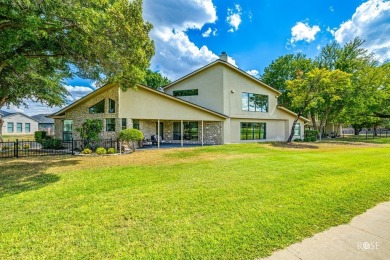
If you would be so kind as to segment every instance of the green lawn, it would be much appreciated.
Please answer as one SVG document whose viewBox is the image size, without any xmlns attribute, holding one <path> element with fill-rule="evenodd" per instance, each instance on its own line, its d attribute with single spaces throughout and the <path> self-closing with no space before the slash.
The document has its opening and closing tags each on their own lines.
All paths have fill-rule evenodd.
<svg viewBox="0 0 390 260">
<path fill-rule="evenodd" d="M 302 144 L 287 146 L 280 144 L 254 144 L 217 146 L 200 148 L 159 150 L 137 152 L 131 155 L 96 157 L 44 157 L 32 159 L 0 159 L 0 258 L 83 258 L 165 259 L 169 258 L 240 259 L 251 259 L 268 255 L 274 251 L 333 226 L 350 221 L 352 217 L 379 203 L 390 199 L 390 146 L 371 144 Z"/>
<path fill-rule="evenodd" d="M 344 136 L 344 138 L 328 139 L 323 139 L 322 142 L 361 142 L 365 143 L 384 144 L 390 144 L 390 136 L 386 138 L 387 137 L 377 137 L 373 138 L 372 136 L 368 136 L 368 138 L 366 138 L 366 136 L 361 135 L 359 136 Z"/>
</svg>

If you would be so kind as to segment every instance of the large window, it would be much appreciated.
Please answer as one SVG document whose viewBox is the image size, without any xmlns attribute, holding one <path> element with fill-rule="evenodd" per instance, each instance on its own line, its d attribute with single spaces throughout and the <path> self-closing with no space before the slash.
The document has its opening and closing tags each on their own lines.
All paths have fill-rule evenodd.
<svg viewBox="0 0 390 260">
<path fill-rule="evenodd" d="M 31 129 L 30 128 L 30 123 L 25 123 L 25 131 L 26 133 L 30 133 Z"/>
<path fill-rule="evenodd" d="M 199 137 L 198 130 L 198 122 L 183 122 L 183 140 L 189 140 L 198 141 L 198 135 Z M 181 122 L 174 122 L 173 125 L 173 140 L 181 140 Z"/>
<path fill-rule="evenodd" d="M 12 122 L 8 122 L 7 125 L 7 132 L 9 133 L 13 133 L 14 131 L 14 123 Z"/>
<path fill-rule="evenodd" d="M 198 89 L 191 89 L 189 90 L 181 90 L 173 91 L 173 96 L 194 96 L 198 95 Z"/>
<path fill-rule="evenodd" d="M 300 123 L 296 123 L 294 130 L 294 136 L 301 136 L 301 128 Z"/>
<path fill-rule="evenodd" d="M 105 101 L 104 99 L 101 101 L 89 108 L 89 113 L 92 114 L 100 113 L 104 113 L 105 105 Z"/>
<path fill-rule="evenodd" d="M 256 94 L 243 92 L 242 95 L 242 109 L 243 111 L 260 112 L 268 112 L 268 96 L 266 95 Z"/>
<path fill-rule="evenodd" d="M 115 118 L 107 118 L 106 121 L 106 131 L 115 131 Z"/>
<path fill-rule="evenodd" d="M 127 119 L 126 118 L 122 118 L 122 130 L 127 129 Z"/>
<path fill-rule="evenodd" d="M 241 125 L 241 135 L 240 139 L 243 140 L 257 140 L 266 139 L 266 124 L 264 123 L 250 122 L 242 122 Z"/>
<path fill-rule="evenodd" d="M 115 113 L 115 101 L 111 99 L 109 99 L 109 113 Z"/>
<path fill-rule="evenodd" d="M 17 133 L 22 133 L 22 125 L 24 124 L 20 123 L 17 123 L 16 130 Z"/>
<path fill-rule="evenodd" d="M 71 141 L 72 139 L 73 120 L 64 120 L 63 123 L 63 141 Z"/>
</svg>

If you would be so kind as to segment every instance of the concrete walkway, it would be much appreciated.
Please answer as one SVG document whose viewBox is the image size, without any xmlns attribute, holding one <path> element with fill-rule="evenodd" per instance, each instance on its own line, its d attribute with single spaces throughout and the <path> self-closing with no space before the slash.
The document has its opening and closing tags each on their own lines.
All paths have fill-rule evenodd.
<svg viewBox="0 0 390 260">
<path fill-rule="evenodd" d="M 386 260 L 390 259 L 390 201 L 378 205 L 362 214 L 353 218 L 351 222 L 347 224 L 333 227 L 326 231 L 317 234 L 298 243 L 292 245 L 283 250 L 277 251 L 271 256 L 264 259 L 287 259 L 295 260 L 300 259 L 314 259 L 318 260 L 325 259 L 352 259 L 356 260 L 371 259 L 381 259 Z"/>
</svg>

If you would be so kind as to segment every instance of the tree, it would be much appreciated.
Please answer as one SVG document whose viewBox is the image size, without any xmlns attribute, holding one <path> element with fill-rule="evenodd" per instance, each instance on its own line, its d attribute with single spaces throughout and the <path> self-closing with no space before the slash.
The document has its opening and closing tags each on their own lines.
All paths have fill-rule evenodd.
<svg viewBox="0 0 390 260">
<path fill-rule="evenodd" d="M 69 0 L 33 1 L 23 0 L 17 1 L 5 0 L 0 2 L 0 108 L 5 105 L 26 105 L 25 100 L 30 99 L 52 106 L 63 105 L 68 94 L 63 85 L 63 79 L 75 76 L 96 80 L 100 83 L 116 83 L 124 90 L 142 82 L 154 51 L 153 42 L 149 39 L 148 34 L 152 27 L 151 23 L 145 23 L 142 17 L 142 0 L 107 0 L 91 1 Z"/>
<path fill-rule="evenodd" d="M 171 82 L 168 78 L 163 76 L 158 72 L 153 72 L 152 70 L 148 69 L 146 71 L 146 75 L 144 80 L 144 84 L 155 89 L 157 89 L 160 87 L 167 85 Z"/>
<path fill-rule="evenodd" d="M 332 109 L 334 109 L 335 105 L 342 100 L 341 94 L 346 87 L 350 86 L 350 74 L 348 74 L 339 70 L 331 71 L 324 69 L 315 68 L 307 73 L 306 74 L 300 73 L 296 79 L 287 81 L 286 89 L 289 91 L 289 97 L 292 98 L 292 105 L 297 108 L 298 113 L 293 123 L 290 134 L 287 142 L 291 142 L 294 135 L 294 131 L 296 123 L 305 112 L 313 108 L 319 108 L 322 112 L 321 116 L 322 124 L 326 122 L 328 115 Z M 320 128 L 320 136 L 323 134 Z"/>
<path fill-rule="evenodd" d="M 89 146 L 91 141 L 98 141 L 99 139 L 99 135 L 103 129 L 103 121 L 99 119 L 88 119 L 83 123 L 81 127 L 77 128 L 76 127 L 76 131 L 80 133 L 80 136 L 84 143 L 84 146 L 87 147 Z"/>
<path fill-rule="evenodd" d="M 118 136 L 119 140 L 127 143 L 133 152 L 134 150 L 135 152 L 135 144 L 138 140 L 139 141 L 143 140 L 144 137 L 142 132 L 136 129 L 123 129 L 125 130 L 121 130 Z M 132 145 L 129 145 L 130 144 Z"/>
<path fill-rule="evenodd" d="M 297 77 L 297 73 L 306 73 L 313 69 L 314 67 L 313 61 L 305 56 L 304 54 L 299 53 L 297 54 L 289 54 L 282 56 L 271 62 L 269 66 L 265 68 L 263 73 L 260 78 L 263 82 L 282 92 L 282 94 L 278 100 L 279 104 L 288 108 L 292 109 L 292 103 L 291 99 L 288 94 L 288 90 L 286 88 L 286 81 L 295 79 Z"/>
</svg>

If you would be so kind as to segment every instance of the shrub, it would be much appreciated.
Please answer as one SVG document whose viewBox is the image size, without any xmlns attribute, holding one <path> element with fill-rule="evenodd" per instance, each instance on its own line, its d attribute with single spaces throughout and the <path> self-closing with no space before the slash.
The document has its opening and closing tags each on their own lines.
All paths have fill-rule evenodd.
<svg viewBox="0 0 390 260">
<path fill-rule="evenodd" d="M 58 139 L 47 139 L 42 141 L 42 148 L 47 149 L 53 149 L 57 150 L 65 148 L 64 147 L 62 143 L 62 140 Z"/>
<path fill-rule="evenodd" d="M 38 143 L 42 143 L 43 140 L 47 139 L 47 132 L 45 131 L 38 131 L 34 132 L 34 137 L 36 142 Z"/>
<path fill-rule="evenodd" d="M 30 147 L 30 145 L 28 144 L 24 144 L 23 147 L 23 149 L 29 149 Z"/>
<path fill-rule="evenodd" d="M 92 150 L 88 148 L 86 148 L 80 153 L 85 154 L 91 154 L 92 152 Z"/>
<path fill-rule="evenodd" d="M 107 151 L 108 154 L 115 154 L 116 153 L 116 149 L 114 148 L 109 148 Z"/>
<path fill-rule="evenodd" d="M 9 146 L 3 146 L 2 149 L 4 151 L 10 150 L 12 148 Z"/>
<path fill-rule="evenodd" d="M 317 141 L 318 136 L 319 132 L 320 131 L 314 130 L 305 130 L 305 138 L 308 138 L 308 141 Z"/>
<path fill-rule="evenodd" d="M 107 151 L 104 147 L 100 147 L 96 149 L 96 154 L 103 155 L 107 153 Z"/>
<path fill-rule="evenodd" d="M 120 132 L 118 137 L 120 141 L 127 142 L 128 144 L 132 144 L 130 146 L 133 152 L 135 149 L 135 142 L 141 141 L 144 137 L 142 132 L 136 129 L 125 129 L 121 131 Z"/>
<path fill-rule="evenodd" d="M 298 138 L 294 139 L 294 142 L 302 142 L 302 139 Z"/>
<path fill-rule="evenodd" d="M 311 138 L 306 137 L 302 140 L 305 142 L 310 142 L 311 140 Z"/>
</svg>

